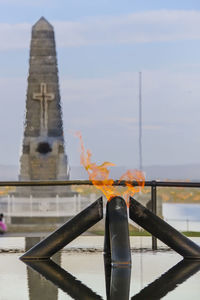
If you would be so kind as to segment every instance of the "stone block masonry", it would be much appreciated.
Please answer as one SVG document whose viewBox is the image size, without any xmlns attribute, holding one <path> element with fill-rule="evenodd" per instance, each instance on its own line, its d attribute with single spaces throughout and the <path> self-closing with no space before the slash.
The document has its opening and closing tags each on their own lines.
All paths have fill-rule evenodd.
<svg viewBox="0 0 200 300">
<path fill-rule="evenodd" d="M 69 171 L 68 160 L 65 151 L 65 147 L 63 133 L 63 127 L 59 87 L 58 69 L 57 64 L 56 50 L 53 27 L 43 16 L 32 28 L 32 35 L 30 49 L 29 71 L 26 101 L 26 115 L 22 153 L 20 161 L 20 180 L 65 180 L 69 179 Z M 58 187 L 51 190 L 46 189 L 49 196 L 55 194 L 67 195 L 65 187 Z M 33 187 L 26 190 L 34 196 L 41 196 L 36 188 Z M 25 188 L 21 188 L 20 194 L 25 192 Z"/>
</svg>

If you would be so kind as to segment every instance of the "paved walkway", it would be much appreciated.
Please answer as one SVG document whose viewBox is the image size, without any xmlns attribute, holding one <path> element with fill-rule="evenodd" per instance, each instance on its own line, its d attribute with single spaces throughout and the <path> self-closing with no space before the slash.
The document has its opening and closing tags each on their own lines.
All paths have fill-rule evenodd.
<svg viewBox="0 0 200 300">
<path fill-rule="evenodd" d="M 80 236 L 73 241 L 64 248 L 64 250 L 73 251 L 103 251 L 104 240 L 104 236 Z M 0 252 L 15 252 L 13 251 L 19 252 L 23 252 L 25 248 L 25 242 L 26 242 L 24 237 L 18 237 L 0 236 Z M 136 237 L 130 237 L 130 242 L 132 251 L 133 250 L 140 250 L 142 249 L 147 250 L 151 250 L 152 244 L 151 245 L 152 239 L 151 237 L 138 236 Z M 167 246 L 158 240 L 158 250 L 166 250 L 170 248 Z M 198 237 L 193 237 L 195 238 L 190 238 L 200 246 L 200 238 Z M 37 235 L 32 235 L 32 237 L 39 236 Z M 43 235 L 46 236 L 46 234 Z"/>
</svg>

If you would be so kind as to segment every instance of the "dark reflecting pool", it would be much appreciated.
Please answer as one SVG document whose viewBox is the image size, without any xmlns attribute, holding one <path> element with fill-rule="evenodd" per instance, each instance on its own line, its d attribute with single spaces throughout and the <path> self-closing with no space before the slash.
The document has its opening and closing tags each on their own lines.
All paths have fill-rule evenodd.
<svg viewBox="0 0 200 300">
<path fill-rule="evenodd" d="M 183 261 L 180 256 L 171 251 L 162 250 L 155 253 L 149 251 L 132 253 L 132 268 L 123 267 L 119 268 L 111 268 L 107 265 L 101 252 L 96 252 L 92 253 L 70 252 L 63 251 L 55 255 L 52 260 L 42 261 L 31 261 L 26 264 L 19 260 L 20 253 L 0 253 L 0 300 L 21 299 L 42 299 L 46 300 L 69 299 L 113 299 L 117 300 L 136 299 L 200 299 L 200 262 L 196 261 Z M 25 247 L 27 249 L 39 240 L 36 238 L 33 240 L 27 239 Z"/>
</svg>

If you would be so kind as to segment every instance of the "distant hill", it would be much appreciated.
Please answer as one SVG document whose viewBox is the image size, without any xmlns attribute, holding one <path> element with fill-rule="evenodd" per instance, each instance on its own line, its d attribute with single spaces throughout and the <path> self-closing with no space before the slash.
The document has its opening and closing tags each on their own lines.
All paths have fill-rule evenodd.
<svg viewBox="0 0 200 300">
<path fill-rule="evenodd" d="M 158 165 L 148 166 L 144 167 L 144 171 L 146 180 L 154 180 L 152 179 L 161 180 L 189 180 L 200 181 L 200 164 L 190 164 L 186 165 L 176 165 L 166 166 Z M 82 168 L 84 167 L 72 167 L 71 170 L 71 179 L 87 179 L 88 177 L 86 171 Z M 119 179 L 123 173 L 124 173 L 130 168 L 126 167 L 121 167 L 123 166 L 119 167 L 112 167 L 110 173 L 110 177 L 114 179 Z"/>
<path fill-rule="evenodd" d="M 169 166 L 157 165 L 148 166 L 144 167 L 145 176 L 146 180 L 151 180 L 155 179 L 160 180 L 189 180 L 200 181 L 200 164 L 189 164 L 185 165 L 173 165 Z M 19 167 L 14 165 L 0 165 L 0 181 L 18 180 Z M 77 179 L 81 180 L 88 179 L 87 173 L 82 166 L 75 166 L 71 168 L 70 179 Z M 110 170 L 110 177 L 114 179 L 119 179 L 124 172 L 129 168 L 127 167 L 120 166 L 118 167 L 112 167 Z"/>
<path fill-rule="evenodd" d="M 70 178 L 71 179 L 85 180 L 88 179 L 88 175 L 84 168 L 80 166 L 76 166 L 78 167 L 71 167 Z M 110 178 L 117 179 L 119 179 L 122 174 L 126 171 L 126 168 L 124 167 L 113 167 L 111 168 L 110 169 Z"/>
<path fill-rule="evenodd" d="M 164 166 L 156 165 L 145 167 L 144 170 L 146 174 L 146 178 L 147 180 L 158 179 L 163 180 L 167 179 L 172 180 L 183 180 L 200 181 L 200 164 L 188 164 L 184 165 L 174 165 Z"/>
</svg>

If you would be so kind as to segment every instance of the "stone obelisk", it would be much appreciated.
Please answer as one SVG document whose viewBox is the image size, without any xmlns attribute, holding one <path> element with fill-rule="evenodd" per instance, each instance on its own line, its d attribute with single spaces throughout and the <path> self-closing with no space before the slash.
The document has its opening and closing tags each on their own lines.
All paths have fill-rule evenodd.
<svg viewBox="0 0 200 300">
<path fill-rule="evenodd" d="M 22 153 L 20 161 L 21 166 L 19 180 L 65 180 L 69 178 L 69 169 L 67 157 L 65 153 L 62 117 L 59 88 L 57 61 L 54 34 L 54 30 L 52 26 L 43 16 L 32 28 L 32 36 L 31 40 L 28 83 L 26 103 L 26 112 L 25 127 Z M 56 194 L 62 194 L 64 191 L 62 187 L 54 189 L 47 188 L 43 190 L 45 196 L 50 196 Z M 37 195 L 37 187 L 31 189 L 31 193 Z M 40 191 L 38 196 L 42 196 Z"/>
</svg>

